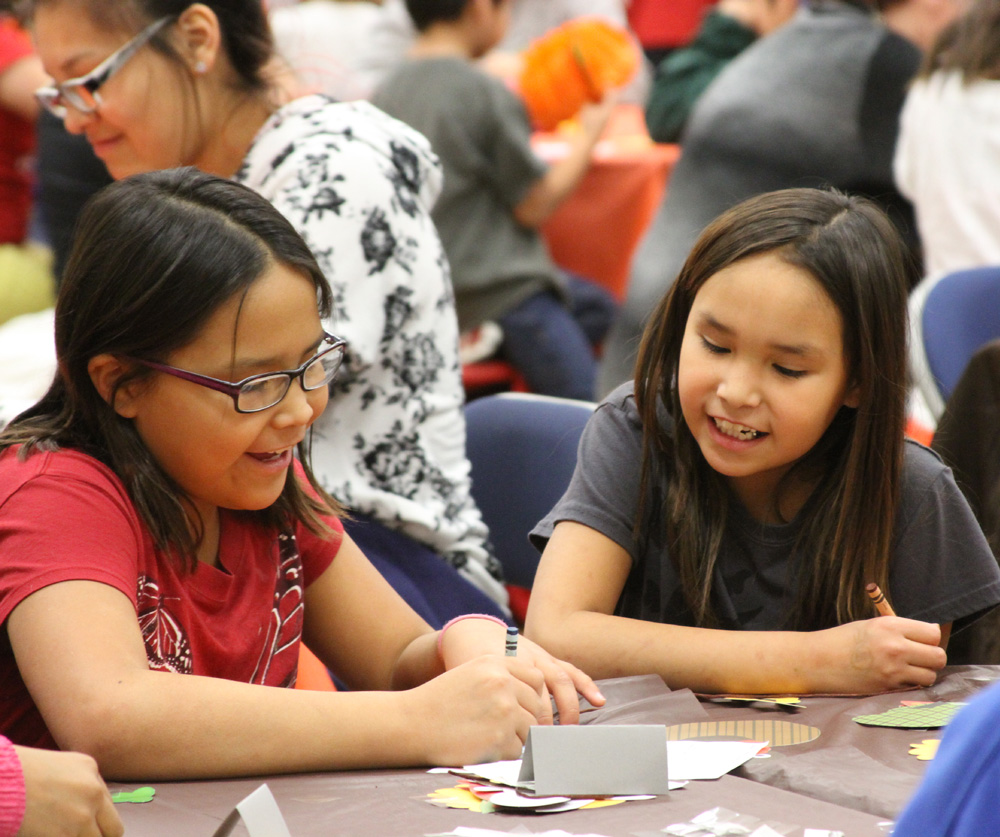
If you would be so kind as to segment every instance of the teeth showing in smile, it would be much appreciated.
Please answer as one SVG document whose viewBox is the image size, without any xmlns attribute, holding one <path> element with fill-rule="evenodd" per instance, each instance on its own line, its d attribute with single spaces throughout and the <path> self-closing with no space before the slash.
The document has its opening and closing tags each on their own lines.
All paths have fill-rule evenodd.
<svg viewBox="0 0 1000 837">
<path fill-rule="evenodd" d="M 253 453 L 249 455 L 261 461 L 271 461 L 279 458 L 283 455 L 284 451 L 279 452 Z"/>
<path fill-rule="evenodd" d="M 713 419 L 717 428 L 724 434 L 731 437 L 742 440 L 750 440 L 758 438 L 761 434 L 760 431 L 742 425 L 719 419 Z"/>
</svg>

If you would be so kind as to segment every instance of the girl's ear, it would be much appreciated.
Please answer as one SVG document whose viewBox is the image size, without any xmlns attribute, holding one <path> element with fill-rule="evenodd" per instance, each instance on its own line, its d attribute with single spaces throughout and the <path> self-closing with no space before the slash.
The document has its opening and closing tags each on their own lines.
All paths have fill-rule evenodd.
<svg viewBox="0 0 1000 837">
<path fill-rule="evenodd" d="M 138 382 L 127 384 L 114 393 L 115 386 L 122 376 L 131 370 L 131 366 L 126 364 L 111 354 L 105 353 L 92 357 L 88 363 L 88 373 L 93 384 L 101 397 L 122 417 L 130 419 L 136 416 L 136 395 L 138 391 Z M 114 394 L 114 402 L 112 403 L 112 394 Z"/>
<path fill-rule="evenodd" d="M 860 403 L 860 385 L 851 385 L 846 392 L 843 403 L 847 407 L 856 409 Z"/>
<path fill-rule="evenodd" d="M 221 42 L 221 33 L 218 18 L 212 9 L 201 3 L 194 3 L 186 8 L 178 17 L 179 52 L 193 74 L 203 75 L 211 70 L 218 58 Z"/>
</svg>

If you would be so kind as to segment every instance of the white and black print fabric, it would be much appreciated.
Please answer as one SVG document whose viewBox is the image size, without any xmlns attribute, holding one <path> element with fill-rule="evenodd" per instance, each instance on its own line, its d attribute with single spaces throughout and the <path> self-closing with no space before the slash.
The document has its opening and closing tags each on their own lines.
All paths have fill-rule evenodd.
<svg viewBox="0 0 1000 837">
<path fill-rule="evenodd" d="M 365 102 L 338 103 L 323 96 L 307 96 L 278 110 L 257 135 L 236 178 L 269 199 L 295 226 L 315 254 L 334 290 L 335 306 L 326 328 L 349 342 L 344 367 L 331 388 L 330 403 L 314 430 L 313 465 L 325 488 L 348 507 L 368 515 L 434 549 L 491 598 L 506 603 L 498 563 L 488 543 L 486 528 L 471 496 L 462 407 L 464 397 L 458 358 L 458 329 L 448 265 L 429 212 L 441 188 L 441 169 L 425 137 Z"/>
</svg>

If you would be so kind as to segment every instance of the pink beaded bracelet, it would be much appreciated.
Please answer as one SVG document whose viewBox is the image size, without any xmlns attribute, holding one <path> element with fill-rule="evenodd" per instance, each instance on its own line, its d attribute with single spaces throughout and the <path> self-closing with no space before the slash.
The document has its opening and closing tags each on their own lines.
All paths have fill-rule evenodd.
<svg viewBox="0 0 1000 837">
<path fill-rule="evenodd" d="M 20 760 L 10 741 L 0 735 L 0 836 L 5 837 L 15 835 L 21 827 L 25 813 L 26 799 L 24 778 Z"/>
<path fill-rule="evenodd" d="M 442 653 L 443 639 L 446 631 L 458 622 L 471 618 L 488 620 L 494 622 L 506 629 L 507 623 L 495 616 L 487 614 L 464 614 L 451 619 L 440 629 L 437 640 L 437 649 L 439 657 L 443 658 Z"/>
</svg>

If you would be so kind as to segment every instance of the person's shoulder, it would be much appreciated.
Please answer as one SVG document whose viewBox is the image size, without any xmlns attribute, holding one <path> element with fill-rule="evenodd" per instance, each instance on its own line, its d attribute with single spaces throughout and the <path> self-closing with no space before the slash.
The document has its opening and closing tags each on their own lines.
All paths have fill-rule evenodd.
<svg viewBox="0 0 1000 837">
<path fill-rule="evenodd" d="M 262 135 L 272 132 L 282 135 L 322 141 L 326 138 L 335 136 L 340 140 L 353 138 L 368 141 L 374 138 L 389 140 L 405 140 L 421 146 L 428 146 L 426 139 L 420 134 L 366 100 L 339 101 L 321 94 L 314 94 L 293 100 L 278 110 L 262 131 Z"/>
<path fill-rule="evenodd" d="M 907 436 L 904 440 L 904 473 L 922 474 L 935 476 L 947 468 L 940 456 L 934 450 Z"/>
<path fill-rule="evenodd" d="M 19 445 L 5 449 L 0 456 L 0 503 L 27 484 L 44 479 L 50 485 L 88 484 L 100 491 L 125 496 L 126 492 L 120 479 L 108 466 L 91 456 L 74 449 L 36 450 L 25 456 Z"/>
<path fill-rule="evenodd" d="M 634 382 L 630 380 L 623 383 L 614 389 L 599 402 L 597 410 L 610 410 L 621 414 L 637 425 L 641 425 L 634 393 Z"/>
<path fill-rule="evenodd" d="M 237 178 L 255 183 L 272 179 L 278 170 L 311 171 L 321 171 L 325 175 L 335 157 L 342 174 L 355 172 L 368 161 L 381 167 L 402 167 L 413 182 L 419 184 L 429 182 L 436 191 L 435 173 L 439 168 L 439 161 L 425 136 L 367 101 L 340 102 L 319 93 L 294 100 L 277 111 L 258 135 Z M 349 166 L 344 163 L 349 156 L 352 160 Z"/>
<path fill-rule="evenodd" d="M 639 410 L 634 390 L 634 381 L 630 380 L 620 385 L 609 393 L 598 405 L 597 412 L 606 409 L 619 415 L 640 432 L 642 428 L 642 420 Z M 657 417 L 660 430 L 670 436 L 673 431 L 673 421 L 661 399 L 657 401 Z"/>
<path fill-rule="evenodd" d="M 5 449 L 0 455 L 0 473 L 8 474 L 13 473 L 25 475 L 29 478 L 36 475 L 45 474 L 58 477 L 67 476 L 87 476 L 107 481 L 121 482 L 110 468 L 95 457 L 71 448 L 60 448 L 52 450 L 35 449 L 26 455 L 21 445 L 15 445 Z"/>
<path fill-rule="evenodd" d="M 904 442 L 904 450 L 902 474 L 902 490 L 904 499 L 908 493 L 914 496 L 929 489 L 951 471 L 935 451 L 912 439 L 906 438 Z"/>
</svg>

